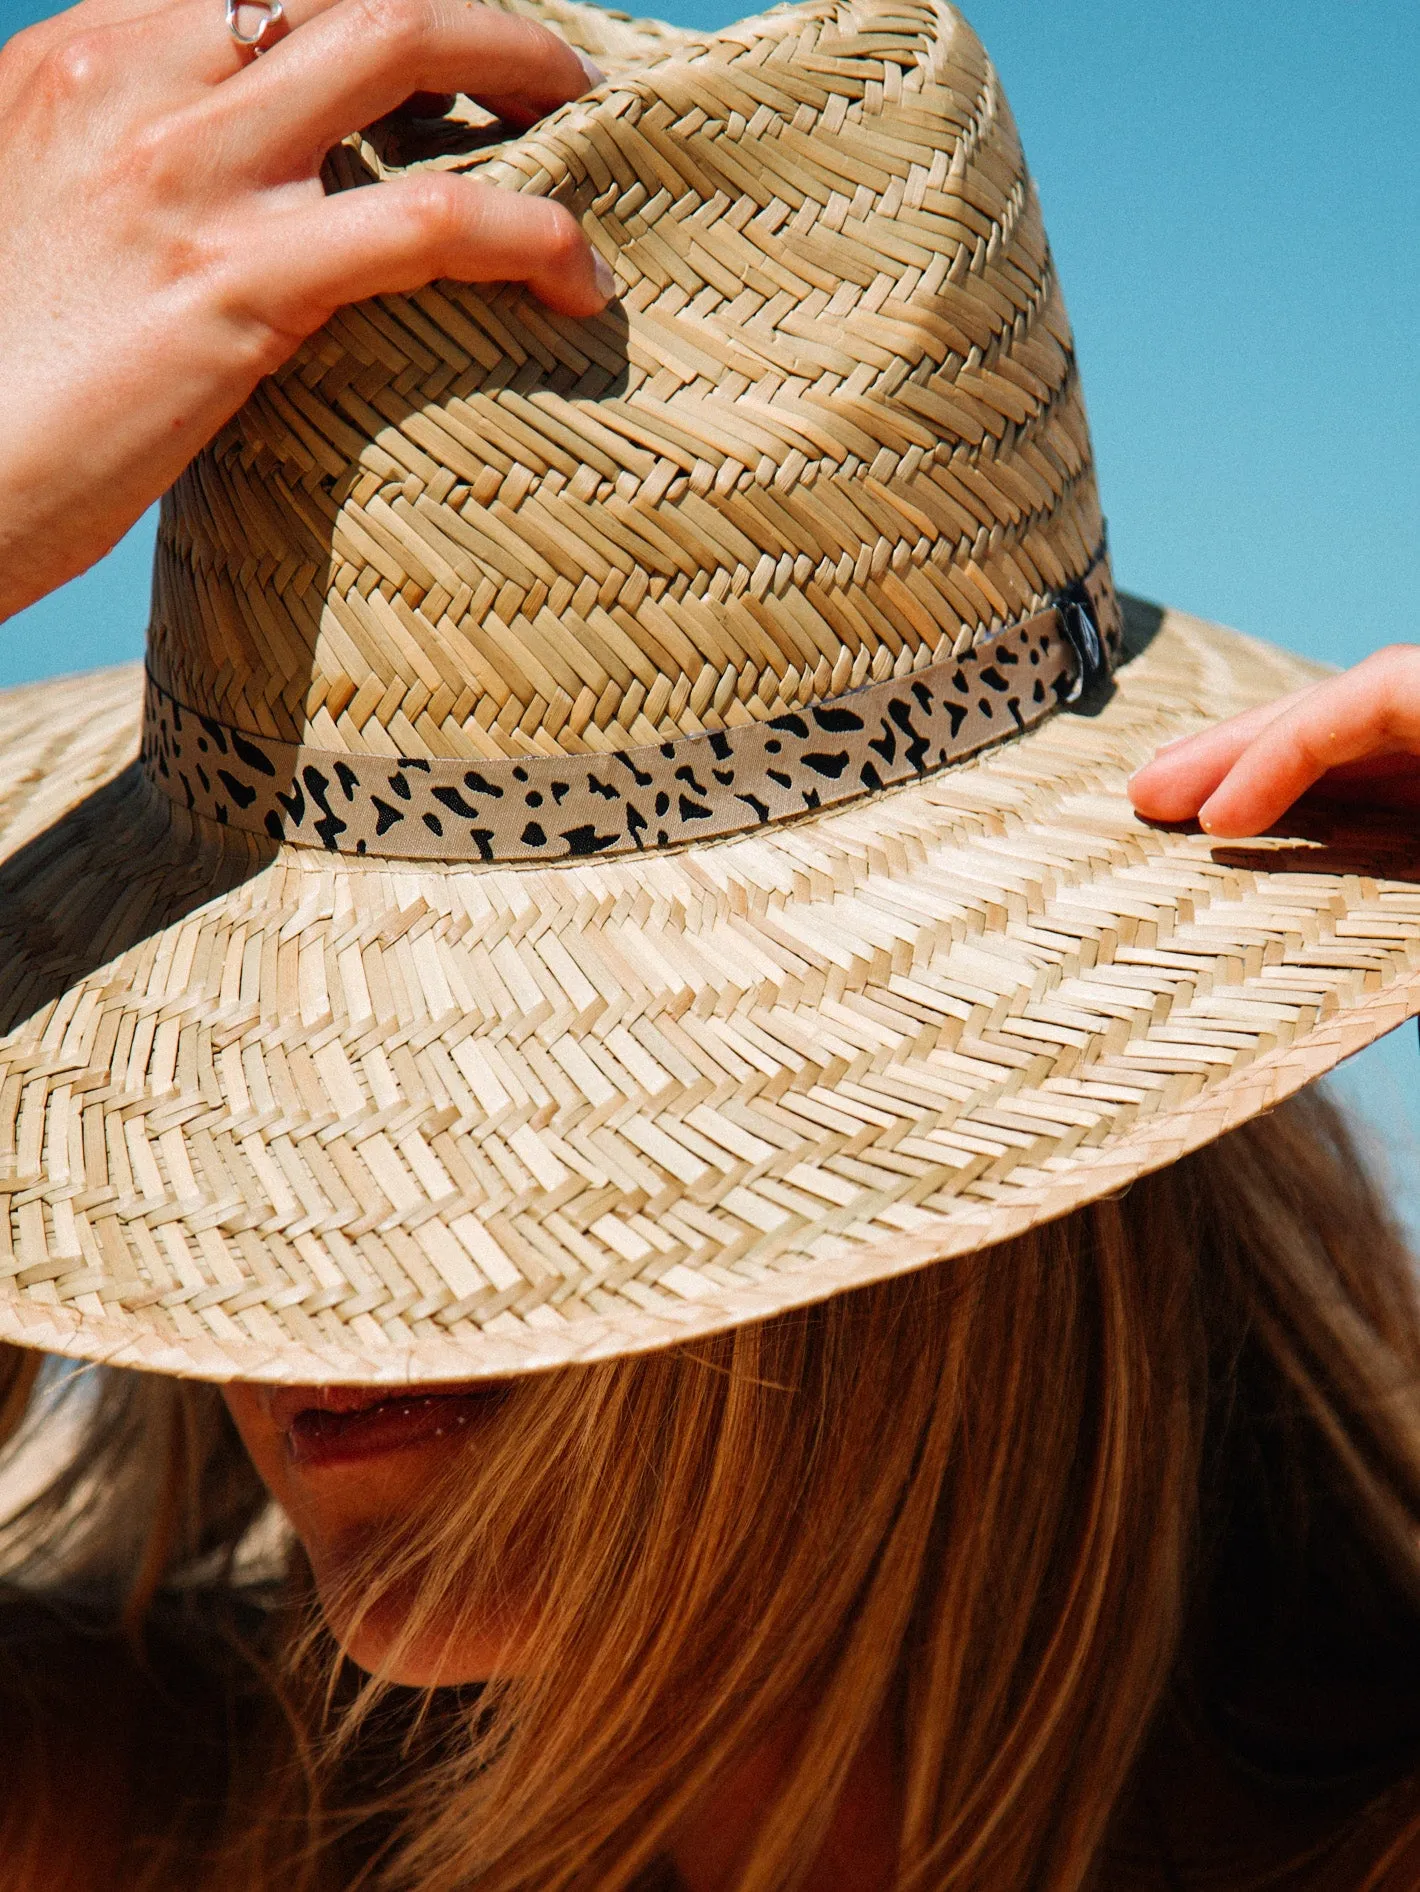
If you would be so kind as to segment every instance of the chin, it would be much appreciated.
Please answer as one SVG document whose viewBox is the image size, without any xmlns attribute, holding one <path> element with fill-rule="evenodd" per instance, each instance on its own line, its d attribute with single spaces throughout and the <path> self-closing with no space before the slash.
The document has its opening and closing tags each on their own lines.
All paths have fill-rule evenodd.
<svg viewBox="0 0 1420 1892">
<path fill-rule="evenodd" d="M 346 1656 L 373 1677 L 401 1686 L 426 1689 L 485 1682 L 510 1673 L 516 1667 L 511 1634 L 495 1625 L 470 1622 L 432 1624 L 411 1632 L 411 1601 L 392 1590 L 354 1611 L 338 1581 L 325 1580 L 317 1564 L 316 1581 L 326 1625 Z"/>
<path fill-rule="evenodd" d="M 344 1654 L 360 1668 L 383 1681 L 410 1688 L 431 1689 L 489 1681 L 499 1665 L 494 1650 L 480 1651 L 479 1646 L 451 1648 L 445 1639 L 435 1636 L 407 1641 L 401 1637 L 399 1624 L 387 1625 L 369 1615 L 346 1637 L 334 1624 L 330 1625 Z"/>
</svg>

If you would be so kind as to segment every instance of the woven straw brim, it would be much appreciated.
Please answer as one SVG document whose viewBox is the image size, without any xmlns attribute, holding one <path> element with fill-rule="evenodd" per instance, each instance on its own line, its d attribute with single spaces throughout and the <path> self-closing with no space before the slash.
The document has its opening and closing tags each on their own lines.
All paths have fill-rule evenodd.
<svg viewBox="0 0 1420 1892">
<path fill-rule="evenodd" d="M 88 1358 L 211 1378 L 411 1381 L 508 1374 L 682 1341 L 995 1242 L 1125 1184 L 1267 1108 L 1420 1007 L 1420 892 L 1409 825 L 1324 818 L 1245 845 L 1147 826 L 1132 815 L 1123 784 L 1160 742 L 1290 689 L 1317 673 L 1299 659 L 1190 618 L 1131 606 L 1132 659 L 1105 701 L 914 786 L 756 836 L 655 857 L 532 870 L 366 862 L 195 830 L 121 766 L 136 744 L 140 677 L 127 669 L 22 689 L 0 699 L 0 1337 Z"/>
</svg>

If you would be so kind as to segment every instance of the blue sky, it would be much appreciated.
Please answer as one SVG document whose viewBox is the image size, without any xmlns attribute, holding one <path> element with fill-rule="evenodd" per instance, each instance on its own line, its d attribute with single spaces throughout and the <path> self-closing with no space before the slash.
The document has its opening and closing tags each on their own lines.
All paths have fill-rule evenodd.
<svg viewBox="0 0 1420 1892">
<path fill-rule="evenodd" d="M 1139 0 L 979 0 L 965 9 L 1001 69 L 1037 179 L 1078 338 L 1118 576 L 1127 587 L 1342 664 L 1387 641 L 1420 639 L 1420 7 L 1415 0 L 1199 0 L 1173 8 Z M 152 531 L 145 523 L 95 571 L 0 629 L 0 685 L 140 653 Z M 1387 1130 L 1400 1180 L 1420 1172 L 1420 1056 L 1412 1030 L 1350 1065 L 1341 1082 Z M 708 0 L 664 0 L 665 17 L 696 28 L 723 25 L 742 9 Z M 0 0 L 3 33 L 50 9 L 26 0 Z"/>
</svg>

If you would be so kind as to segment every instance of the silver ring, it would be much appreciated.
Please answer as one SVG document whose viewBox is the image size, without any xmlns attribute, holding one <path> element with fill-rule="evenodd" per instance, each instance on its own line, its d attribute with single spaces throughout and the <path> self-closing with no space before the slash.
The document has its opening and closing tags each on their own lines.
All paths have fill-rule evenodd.
<svg viewBox="0 0 1420 1892">
<path fill-rule="evenodd" d="M 241 48 L 256 54 L 266 51 L 282 37 L 287 29 L 282 0 L 225 0 L 225 20 L 230 37 Z M 260 24 L 254 33 L 243 30 L 240 17 L 243 12 L 260 15 Z"/>
</svg>

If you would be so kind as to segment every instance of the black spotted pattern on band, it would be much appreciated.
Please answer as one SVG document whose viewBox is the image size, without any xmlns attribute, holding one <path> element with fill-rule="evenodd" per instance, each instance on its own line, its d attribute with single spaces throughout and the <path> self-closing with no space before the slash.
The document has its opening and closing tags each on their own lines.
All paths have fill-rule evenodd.
<svg viewBox="0 0 1420 1892">
<path fill-rule="evenodd" d="M 202 817 L 281 841 L 359 855 L 511 863 L 625 855 L 736 835 L 926 776 L 1034 725 L 1107 674 L 1118 648 L 1119 615 L 1104 556 L 1050 608 L 997 633 L 965 655 L 764 721 L 613 753 L 480 760 L 400 758 L 321 751 L 244 733 L 179 703 L 148 675 L 141 760 L 150 780 L 169 798 Z"/>
</svg>

